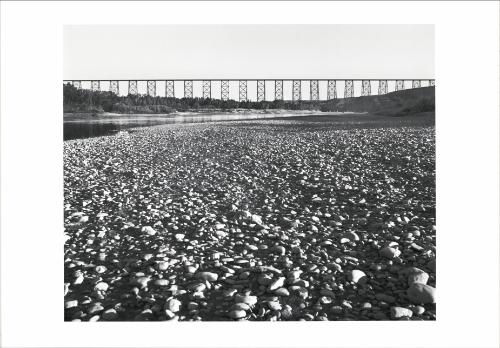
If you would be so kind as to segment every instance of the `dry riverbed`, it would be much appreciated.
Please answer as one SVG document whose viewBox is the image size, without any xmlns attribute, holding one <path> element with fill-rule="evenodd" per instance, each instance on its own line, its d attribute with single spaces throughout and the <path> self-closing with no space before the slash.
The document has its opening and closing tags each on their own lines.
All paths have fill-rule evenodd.
<svg viewBox="0 0 500 348">
<path fill-rule="evenodd" d="M 435 320 L 435 268 L 435 132 L 432 117 L 417 118 L 369 118 L 344 121 L 339 118 L 299 119 L 171 125 L 137 129 L 133 133 L 64 142 L 65 289 L 64 294 L 65 321 L 142 320 L 198 321 L 215 320 Z"/>
</svg>

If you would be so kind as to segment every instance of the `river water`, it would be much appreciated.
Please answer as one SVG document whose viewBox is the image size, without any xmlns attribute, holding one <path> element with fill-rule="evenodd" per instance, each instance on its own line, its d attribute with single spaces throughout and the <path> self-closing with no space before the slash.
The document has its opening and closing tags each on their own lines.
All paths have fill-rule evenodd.
<svg viewBox="0 0 500 348">
<path fill-rule="evenodd" d="M 222 121 L 249 120 L 282 117 L 302 116 L 311 115 L 311 112 L 306 111 L 303 113 L 247 113 L 225 114 L 190 114 L 190 113 L 170 115 L 107 115 L 103 116 L 79 115 L 75 116 L 69 115 L 64 115 L 64 140 L 78 139 L 115 134 L 121 131 L 133 128 L 160 125 L 165 124 L 188 123 L 201 123 Z"/>
</svg>

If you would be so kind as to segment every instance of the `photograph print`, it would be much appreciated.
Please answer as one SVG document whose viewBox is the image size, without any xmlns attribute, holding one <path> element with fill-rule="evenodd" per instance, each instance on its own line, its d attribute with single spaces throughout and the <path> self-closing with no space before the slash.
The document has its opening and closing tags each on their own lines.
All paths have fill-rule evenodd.
<svg viewBox="0 0 500 348">
<path fill-rule="evenodd" d="M 64 27 L 63 123 L 64 209 L 64 320 L 73 322 L 118 321 L 436 321 L 436 230 L 434 25 L 73 25 Z"/>
</svg>

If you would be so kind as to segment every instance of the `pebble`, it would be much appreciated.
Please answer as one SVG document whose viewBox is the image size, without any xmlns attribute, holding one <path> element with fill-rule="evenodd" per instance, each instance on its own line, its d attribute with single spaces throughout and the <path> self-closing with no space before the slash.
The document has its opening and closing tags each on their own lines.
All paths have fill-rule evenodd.
<svg viewBox="0 0 500 348">
<path fill-rule="evenodd" d="M 396 319 L 404 317 L 412 317 L 413 313 L 412 310 L 402 307 L 391 307 L 391 318 Z"/>
<path fill-rule="evenodd" d="M 391 247 L 385 247 L 380 250 L 380 254 L 381 256 L 386 258 L 391 259 L 398 257 L 401 253 L 399 250 Z"/>
<path fill-rule="evenodd" d="M 250 306 L 252 306 L 256 304 L 258 300 L 256 296 L 245 295 L 241 295 L 237 294 L 236 296 L 235 294 L 235 302 L 238 303 L 240 302 L 248 304 Z"/>
<path fill-rule="evenodd" d="M 146 288 L 150 280 L 150 277 L 144 276 L 138 276 L 140 277 L 132 278 L 130 280 L 130 284 L 139 287 L 140 289 L 145 288 Z"/>
<path fill-rule="evenodd" d="M 107 269 L 105 266 L 99 265 L 101 266 L 97 266 L 95 269 L 96 272 L 100 274 L 104 273 L 108 270 Z"/>
<path fill-rule="evenodd" d="M 209 281 L 212 282 L 217 281 L 218 277 L 219 276 L 215 273 L 207 272 L 198 272 L 196 275 L 197 278 L 205 281 Z"/>
<path fill-rule="evenodd" d="M 150 236 L 154 236 L 157 232 L 153 227 L 149 226 L 144 226 L 143 228 L 142 226 L 141 232 Z"/>
<path fill-rule="evenodd" d="M 429 278 L 429 274 L 422 270 L 418 268 L 413 267 L 410 271 L 409 273 L 408 280 L 408 285 L 410 286 L 415 283 L 426 284 L 427 284 Z"/>
<path fill-rule="evenodd" d="M 170 282 L 168 279 L 158 279 L 154 281 L 153 284 L 157 286 L 167 286 L 171 283 Z"/>
<path fill-rule="evenodd" d="M 240 319 L 246 317 L 247 314 L 246 313 L 244 310 L 233 310 L 228 313 L 228 316 L 233 319 Z"/>
<path fill-rule="evenodd" d="M 99 282 L 94 286 L 94 290 L 103 291 L 107 291 L 109 287 L 109 285 L 107 283 L 103 282 Z"/>
<path fill-rule="evenodd" d="M 166 301 L 165 306 L 165 308 L 174 313 L 177 313 L 180 309 L 182 305 L 181 301 L 178 300 L 174 298 L 173 298 Z"/>
<path fill-rule="evenodd" d="M 115 320 L 118 316 L 118 314 L 116 310 L 112 308 L 107 310 L 102 313 L 102 318 L 105 320 Z"/>
<path fill-rule="evenodd" d="M 363 271 L 355 269 L 356 270 L 352 270 L 349 274 L 349 280 L 355 283 L 365 283 L 367 279 L 366 276 L 366 275 Z"/>
<path fill-rule="evenodd" d="M 268 290 L 269 291 L 273 291 L 277 289 L 282 287 L 284 284 L 286 278 L 284 277 L 279 277 L 279 278 L 275 280 L 269 285 Z"/>
<path fill-rule="evenodd" d="M 410 301 L 415 304 L 428 304 L 435 303 L 436 289 L 432 286 L 419 283 L 413 283 L 407 291 L 407 295 Z"/>
<path fill-rule="evenodd" d="M 67 309 L 73 308 L 78 306 L 78 300 L 68 300 L 70 301 L 66 301 L 64 305 L 64 308 Z"/>
<path fill-rule="evenodd" d="M 289 291 L 285 288 L 279 288 L 275 290 L 274 293 L 275 294 L 279 296 L 284 296 L 286 297 L 290 295 Z"/>
</svg>

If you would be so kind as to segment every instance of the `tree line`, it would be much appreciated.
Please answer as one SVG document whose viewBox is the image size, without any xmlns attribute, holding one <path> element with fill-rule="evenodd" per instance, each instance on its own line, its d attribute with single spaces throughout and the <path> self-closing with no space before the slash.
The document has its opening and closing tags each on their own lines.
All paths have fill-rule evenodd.
<svg viewBox="0 0 500 348">
<path fill-rule="evenodd" d="M 68 82 L 63 88 L 64 112 L 87 112 L 96 113 L 105 112 L 128 113 L 170 113 L 178 111 L 205 110 L 258 109 L 258 110 L 275 109 L 302 110 L 320 109 L 320 102 L 301 101 L 297 102 L 279 100 L 273 101 L 262 101 L 258 102 L 250 101 L 244 101 L 226 100 L 206 98 L 171 98 L 138 94 L 123 96 L 119 96 L 112 92 L 106 91 L 94 91 L 83 89 L 78 89 Z"/>
</svg>

